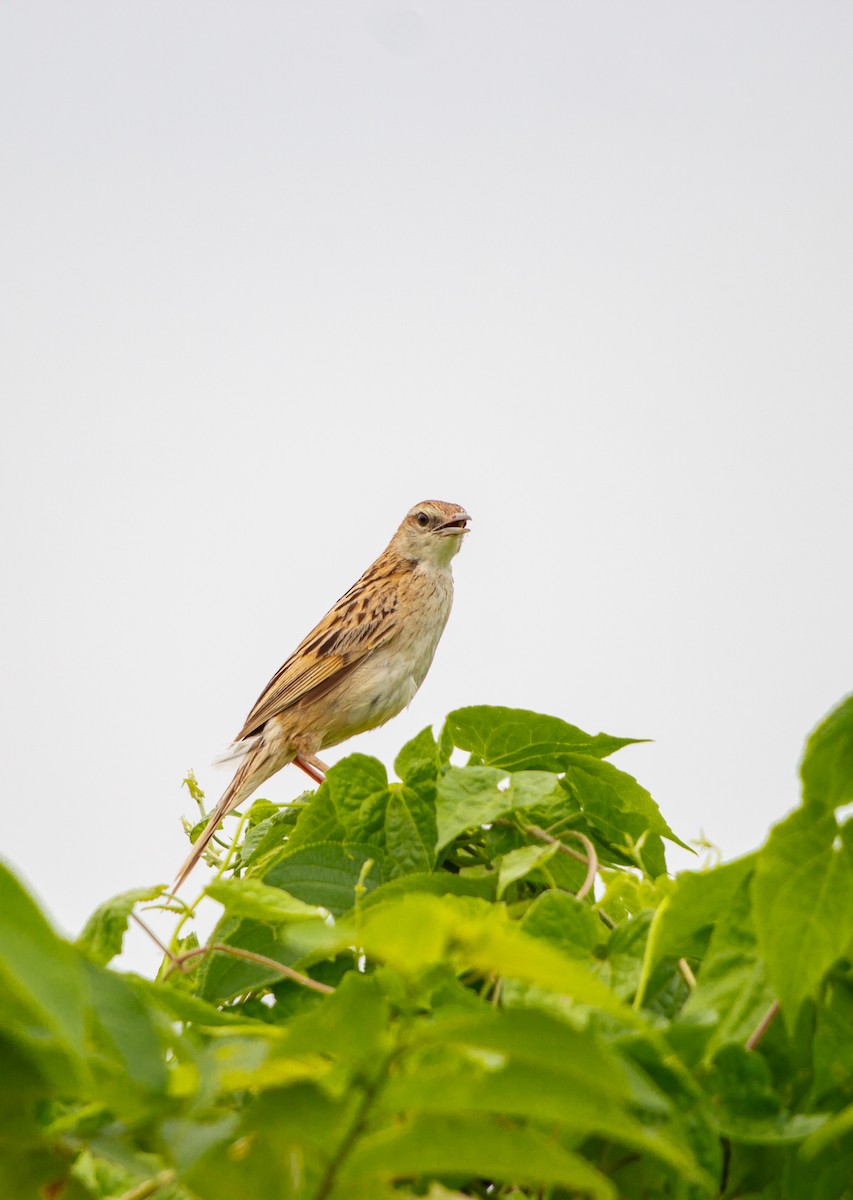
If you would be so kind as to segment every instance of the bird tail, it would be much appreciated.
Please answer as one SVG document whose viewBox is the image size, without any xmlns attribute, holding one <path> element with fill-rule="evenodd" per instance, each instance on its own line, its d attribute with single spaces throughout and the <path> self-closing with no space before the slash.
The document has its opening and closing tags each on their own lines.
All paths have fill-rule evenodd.
<svg viewBox="0 0 853 1200">
<path fill-rule="evenodd" d="M 240 766 L 210 816 L 207 824 L 193 845 L 191 851 L 177 873 L 173 886 L 173 891 L 178 889 L 201 857 L 214 835 L 219 824 L 225 816 L 236 808 L 271 772 L 259 770 L 258 753 L 249 753 L 244 757 Z"/>
</svg>

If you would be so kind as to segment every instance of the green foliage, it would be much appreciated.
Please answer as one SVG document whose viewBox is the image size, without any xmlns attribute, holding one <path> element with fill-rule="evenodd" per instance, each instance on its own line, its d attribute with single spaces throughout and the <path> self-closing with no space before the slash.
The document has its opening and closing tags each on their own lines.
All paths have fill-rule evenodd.
<svg viewBox="0 0 853 1200">
<path fill-rule="evenodd" d="M 631 740 L 587 733 L 557 718 L 502 708 L 468 708 L 451 714 L 437 739 L 425 729 L 395 759 L 396 782 L 375 759 L 353 754 L 331 769 L 324 784 L 285 807 L 257 800 L 241 821 L 212 881 L 192 906 L 167 898 L 162 887 L 132 889 L 98 908 L 75 944 L 58 936 L 10 870 L 0 866 L 0 1196 L 26 1200 L 457 1200 L 711 1200 L 853 1200 L 853 822 L 839 809 L 853 797 L 853 705 L 848 699 L 809 740 L 802 766 L 804 804 L 776 825 L 762 849 L 735 862 L 668 876 L 664 843 L 682 844 L 641 784 L 606 760 Z M 136 907 L 165 902 L 177 923 L 157 981 L 109 970 Z M 191 927 L 198 902 L 221 905 L 220 922 L 202 947 Z"/>
</svg>

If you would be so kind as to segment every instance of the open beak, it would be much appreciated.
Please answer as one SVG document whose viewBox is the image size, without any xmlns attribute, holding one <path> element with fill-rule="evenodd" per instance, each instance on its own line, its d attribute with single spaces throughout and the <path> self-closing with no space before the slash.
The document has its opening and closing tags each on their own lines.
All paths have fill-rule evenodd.
<svg viewBox="0 0 853 1200">
<path fill-rule="evenodd" d="M 457 535 L 469 532 L 467 522 L 472 519 L 466 512 L 462 511 L 438 527 L 441 534 Z"/>
</svg>

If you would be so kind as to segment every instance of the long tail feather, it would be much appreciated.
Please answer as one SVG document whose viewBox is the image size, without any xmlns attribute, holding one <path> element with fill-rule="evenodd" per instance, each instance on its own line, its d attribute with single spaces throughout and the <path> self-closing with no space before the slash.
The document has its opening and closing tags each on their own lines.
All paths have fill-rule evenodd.
<svg viewBox="0 0 853 1200">
<path fill-rule="evenodd" d="M 205 828 L 193 845 L 190 853 L 178 871 L 173 886 L 173 891 L 178 889 L 201 857 L 216 831 L 218 825 L 227 814 L 237 807 L 276 769 L 262 745 L 256 744 L 245 757 L 212 813 Z"/>
<path fill-rule="evenodd" d="M 204 852 L 213 836 L 220 822 L 235 805 L 232 803 L 233 795 L 231 785 L 222 797 L 210 817 L 207 825 L 193 845 L 190 853 L 180 868 L 173 884 L 173 890 L 177 890 L 182 884 Z"/>
</svg>

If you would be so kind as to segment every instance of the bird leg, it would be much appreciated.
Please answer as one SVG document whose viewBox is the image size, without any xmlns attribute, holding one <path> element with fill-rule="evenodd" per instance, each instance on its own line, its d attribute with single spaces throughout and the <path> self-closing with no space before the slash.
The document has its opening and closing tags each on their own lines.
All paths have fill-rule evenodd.
<svg viewBox="0 0 853 1200">
<path fill-rule="evenodd" d="M 302 755 L 294 758 L 293 763 L 309 776 L 313 780 L 317 783 L 323 784 L 328 767 L 314 755 Z"/>
</svg>

